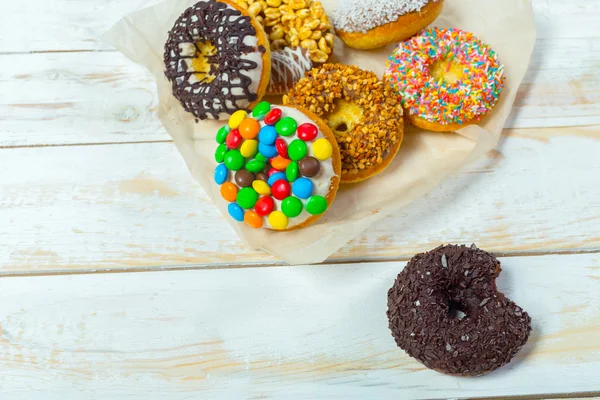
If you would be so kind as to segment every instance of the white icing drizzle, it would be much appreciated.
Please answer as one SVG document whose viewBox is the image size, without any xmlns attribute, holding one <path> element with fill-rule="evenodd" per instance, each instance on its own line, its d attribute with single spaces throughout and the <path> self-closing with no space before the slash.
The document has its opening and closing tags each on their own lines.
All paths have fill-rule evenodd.
<svg viewBox="0 0 600 400">
<path fill-rule="evenodd" d="M 272 51 L 271 56 L 271 79 L 267 91 L 270 93 L 284 93 L 291 89 L 299 79 L 303 77 L 306 72 L 312 69 L 312 62 L 307 51 L 300 47 L 286 47 L 282 50 L 278 51 Z"/>
</svg>

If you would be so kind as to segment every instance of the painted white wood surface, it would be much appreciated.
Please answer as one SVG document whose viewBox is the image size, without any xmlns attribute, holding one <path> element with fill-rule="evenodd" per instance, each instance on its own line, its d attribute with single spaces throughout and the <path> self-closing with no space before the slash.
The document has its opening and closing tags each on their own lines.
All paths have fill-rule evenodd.
<svg viewBox="0 0 600 400">
<path fill-rule="evenodd" d="M 246 249 L 189 175 L 172 142 L 147 144 L 4 149 L 0 151 L 0 169 L 3 173 L 0 189 L 0 271 L 4 274 L 101 269 L 181 267 L 199 267 L 247 263 L 277 263 L 275 259 L 261 252 Z M 600 157 L 600 128 L 581 128 L 507 131 L 499 148 L 480 161 L 453 175 L 429 196 L 414 203 L 400 213 L 369 229 L 332 256 L 334 260 L 368 260 L 405 258 L 443 242 L 476 243 L 489 250 L 505 253 L 600 250 Z"/>
<path fill-rule="evenodd" d="M 498 280 L 499 288 L 531 315 L 533 331 L 528 343 L 509 366 L 481 378 L 455 378 L 428 370 L 396 347 L 387 327 L 386 292 L 405 263 L 385 263 L 142 273 L 0 278 L 0 385 L 4 399 L 77 399 L 84 393 L 86 399 L 370 399 L 441 399 L 600 391 L 600 335 L 600 255 L 585 255 L 501 258 L 503 270 Z"/>
</svg>

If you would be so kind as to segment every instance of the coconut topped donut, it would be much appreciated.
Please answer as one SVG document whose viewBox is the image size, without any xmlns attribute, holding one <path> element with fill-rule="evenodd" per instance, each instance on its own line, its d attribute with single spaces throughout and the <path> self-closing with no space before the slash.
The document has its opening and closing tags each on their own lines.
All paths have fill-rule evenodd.
<svg viewBox="0 0 600 400">
<path fill-rule="evenodd" d="M 190 7 L 178 18 L 169 34 L 165 47 L 164 60 L 166 68 L 165 75 L 171 81 L 173 93 L 185 109 L 199 119 L 226 119 L 237 110 L 250 108 L 257 103 L 264 94 L 270 78 L 270 59 L 268 39 L 260 25 L 246 10 L 226 0 L 201 1 Z"/>
<path fill-rule="evenodd" d="M 325 212 L 336 196 L 341 168 L 339 151 L 332 133 L 324 122 L 312 113 L 295 107 L 273 106 L 266 102 L 260 102 L 249 116 L 243 111 L 238 111 L 231 116 L 229 123 L 218 131 L 216 138 L 218 145 L 214 158 L 219 164 L 215 170 L 214 178 L 220 189 L 221 196 L 228 202 L 228 212 L 235 221 L 244 222 L 252 228 L 264 228 L 276 230 L 290 230 L 306 226 L 314 222 Z"/>
</svg>

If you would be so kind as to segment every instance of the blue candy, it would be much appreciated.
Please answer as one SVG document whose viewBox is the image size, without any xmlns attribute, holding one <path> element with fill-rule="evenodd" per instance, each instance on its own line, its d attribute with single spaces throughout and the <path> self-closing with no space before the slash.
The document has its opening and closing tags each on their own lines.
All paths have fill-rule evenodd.
<svg viewBox="0 0 600 400">
<path fill-rule="evenodd" d="M 309 198 L 312 194 L 313 190 L 313 185 L 312 181 L 306 178 L 298 178 L 292 185 L 292 192 L 297 198 L 305 199 Z"/>
<path fill-rule="evenodd" d="M 243 210 L 238 204 L 234 203 L 230 203 L 228 206 L 228 211 L 231 217 L 235 220 L 239 222 L 243 222 L 244 220 L 244 212 Z"/>
<path fill-rule="evenodd" d="M 275 142 L 277 137 L 277 133 L 275 127 L 273 126 L 267 125 L 263 127 L 262 127 L 260 131 L 258 136 L 259 142 L 265 145 L 273 145 Z"/>
<path fill-rule="evenodd" d="M 229 172 L 225 164 L 219 164 L 215 169 L 214 174 L 214 178 L 215 182 L 219 185 L 223 184 L 228 178 L 228 172 Z"/>
<path fill-rule="evenodd" d="M 272 145 L 265 145 L 264 143 L 260 142 L 258 146 L 258 150 L 260 154 L 267 158 L 271 158 L 275 157 L 278 153 L 276 147 Z"/>
<path fill-rule="evenodd" d="M 269 177 L 267 182 L 269 186 L 273 186 L 273 184 L 277 181 L 282 179 L 286 181 L 287 181 L 287 179 L 285 173 L 281 172 L 278 172 L 273 174 Z"/>
</svg>

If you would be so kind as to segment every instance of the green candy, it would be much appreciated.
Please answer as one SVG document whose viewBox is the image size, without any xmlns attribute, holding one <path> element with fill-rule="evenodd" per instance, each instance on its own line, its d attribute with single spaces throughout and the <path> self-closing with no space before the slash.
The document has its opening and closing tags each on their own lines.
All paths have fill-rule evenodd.
<svg viewBox="0 0 600 400">
<path fill-rule="evenodd" d="M 261 154 L 259 153 L 257 153 L 254 158 L 259 161 L 266 162 L 267 160 L 267 158 Z"/>
<path fill-rule="evenodd" d="M 293 182 L 297 179 L 299 172 L 299 167 L 297 162 L 295 161 L 291 161 L 288 165 L 286 169 L 286 177 L 289 182 Z"/>
<path fill-rule="evenodd" d="M 262 118 L 270 111 L 271 107 L 270 103 L 266 102 L 267 101 L 263 101 L 258 104 L 257 104 L 252 113 L 252 116 L 256 119 Z"/>
<path fill-rule="evenodd" d="M 290 159 L 294 161 L 298 161 L 305 157 L 307 153 L 307 146 L 305 141 L 298 139 L 294 139 L 288 146 L 288 154 Z"/>
<path fill-rule="evenodd" d="M 260 172 L 264 169 L 265 165 L 266 164 L 262 161 L 255 159 L 256 160 L 249 161 L 246 165 L 246 169 L 251 172 L 255 173 L 259 173 Z"/>
<path fill-rule="evenodd" d="M 215 152 L 215 159 L 217 163 L 223 163 L 225 156 L 228 150 L 226 145 L 224 144 L 222 144 L 218 146 Z"/>
<path fill-rule="evenodd" d="M 225 143 L 226 139 L 227 136 L 231 129 L 227 124 L 219 129 L 217 133 L 216 138 L 217 143 L 221 144 Z"/>
<path fill-rule="evenodd" d="M 236 201 L 239 206 L 245 209 L 249 209 L 255 206 L 258 199 L 258 194 L 253 188 L 249 187 L 245 187 L 240 190 L 237 194 Z"/>
<path fill-rule="evenodd" d="M 224 161 L 226 167 L 230 170 L 237 171 L 241 169 L 244 165 L 245 159 L 241 154 L 239 150 L 235 149 L 234 150 L 230 150 L 225 154 Z"/>
<path fill-rule="evenodd" d="M 326 211 L 328 205 L 327 200 L 323 197 L 318 195 L 314 195 L 309 198 L 306 204 L 306 211 L 313 215 L 317 215 L 321 214 Z"/>
<path fill-rule="evenodd" d="M 277 133 L 283 136 L 291 136 L 296 132 L 297 128 L 297 122 L 293 118 L 289 117 L 284 117 L 276 123 L 275 128 Z"/>
<path fill-rule="evenodd" d="M 292 218 L 297 217 L 302 211 L 303 206 L 301 201 L 295 197 L 291 196 L 286 198 L 282 201 L 281 206 L 282 211 L 287 217 Z"/>
</svg>

